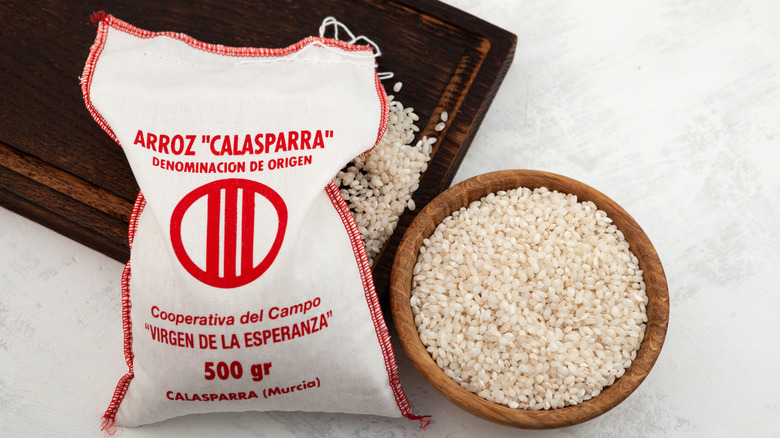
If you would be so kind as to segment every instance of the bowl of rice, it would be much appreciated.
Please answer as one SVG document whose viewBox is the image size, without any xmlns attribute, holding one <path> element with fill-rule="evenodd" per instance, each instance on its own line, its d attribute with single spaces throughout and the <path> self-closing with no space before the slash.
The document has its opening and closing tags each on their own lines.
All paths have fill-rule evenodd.
<svg viewBox="0 0 780 438">
<path fill-rule="evenodd" d="M 669 316 L 668 287 L 661 262 L 650 240 L 632 217 L 604 194 L 576 180 L 547 172 L 527 170 L 507 170 L 480 175 L 453 186 L 432 200 L 416 217 L 403 236 L 393 264 L 390 291 L 391 309 L 399 340 L 414 365 L 431 385 L 457 406 L 483 419 L 518 428 L 545 429 L 571 426 L 603 414 L 627 398 L 647 376 L 663 347 Z"/>
</svg>

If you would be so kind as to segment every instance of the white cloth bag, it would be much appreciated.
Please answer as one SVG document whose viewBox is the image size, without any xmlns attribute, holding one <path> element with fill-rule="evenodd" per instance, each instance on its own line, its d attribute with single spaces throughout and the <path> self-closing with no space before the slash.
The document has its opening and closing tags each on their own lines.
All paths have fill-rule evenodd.
<svg viewBox="0 0 780 438">
<path fill-rule="evenodd" d="M 312 36 L 284 49 L 235 48 L 203 43 L 180 33 L 143 31 L 110 15 L 100 14 L 97 36 L 81 79 L 86 106 L 99 125 L 121 145 L 141 189 L 130 223 L 131 256 L 125 270 L 122 294 L 126 360 L 130 371 L 120 379 L 105 417 L 107 425 L 141 425 L 191 413 L 259 410 L 329 411 L 425 419 L 412 414 L 398 378 L 398 372 L 359 232 L 345 203 L 331 179 L 346 162 L 374 146 L 385 132 L 387 98 L 375 72 L 375 58 L 370 48 Z"/>
</svg>

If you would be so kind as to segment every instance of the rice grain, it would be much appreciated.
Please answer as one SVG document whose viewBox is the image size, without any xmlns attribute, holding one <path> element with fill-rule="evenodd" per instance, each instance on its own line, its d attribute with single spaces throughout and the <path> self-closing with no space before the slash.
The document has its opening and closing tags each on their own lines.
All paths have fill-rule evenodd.
<svg viewBox="0 0 780 438">
<path fill-rule="evenodd" d="M 414 112 L 413 108 L 405 107 L 392 96 L 388 96 L 388 125 L 384 135 L 374 149 L 369 153 L 356 158 L 337 174 L 334 180 L 352 213 L 361 235 L 371 267 L 387 240 L 393 233 L 405 208 L 413 210 L 417 207 L 411 196 L 419 187 L 421 175 L 427 168 L 436 138 L 424 136 L 412 145 L 419 129 L 414 123 L 420 119 Z M 398 82 L 392 87 L 395 92 L 401 91 L 402 82 Z"/>
</svg>

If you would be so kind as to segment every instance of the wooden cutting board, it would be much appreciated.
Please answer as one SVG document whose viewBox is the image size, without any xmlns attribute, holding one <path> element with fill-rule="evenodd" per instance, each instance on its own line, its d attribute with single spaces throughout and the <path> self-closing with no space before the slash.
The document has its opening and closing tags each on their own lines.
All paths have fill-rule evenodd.
<svg viewBox="0 0 780 438">
<path fill-rule="evenodd" d="M 316 33 L 324 17 L 333 15 L 358 35 L 367 35 L 380 46 L 379 71 L 392 71 L 396 77 L 383 83 L 391 94 L 394 82 L 401 81 L 404 88 L 395 97 L 420 116 L 421 135 L 434 135 L 439 138 L 430 164 L 414 197 L 418 211 L 450 184 L 512 60 L 517 37 L 512 34 L 440 2 L 431 0 L 229 1 L 158 0 L 65 2 L 56 0 L 34 1 L 15 0 L 0 2 L 0 109 L 0 204 L 124 263 L 128 257 L 127 224 L 138 187 L 120 148 L 98 127 L 84 106 L 79 80 L 98 26 L 90 21 L 91 13 L 102 10 L 146 30 L 182 32 L 202 41 L 232 46 L 283 47 Z M 395 248 L 415 213 L 407 211 L 375 264 L 374 275 L 380 298 L 385 298 Z M 451 115 L 445 131 L 434 132 L 441 110 Z"/>
</svg>

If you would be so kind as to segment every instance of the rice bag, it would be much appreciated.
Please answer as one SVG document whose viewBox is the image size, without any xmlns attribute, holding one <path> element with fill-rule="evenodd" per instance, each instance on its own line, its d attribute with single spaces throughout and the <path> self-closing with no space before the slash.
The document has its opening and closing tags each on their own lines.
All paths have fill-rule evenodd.
<svg viewBox="0 0 780 438">
<path fill-rule="evenodd" d="M 97 14 L 98 30 L 82 76 L 82 89 L 87 109 L 102 129 L 122 147 L 140 188 L 129 226 L 131 253 L 122 278 L 122 323 L 128 372 L 120 379 L 105 416 L 106 425 L 135 426 L 193 413 L 236 411 L 331 411 L 427 419 L 413 414 L 399 382 L 397 367 L 376 295 L 366 254 L 353 218 L 331 179 L 350 159 L 371 149 L 383 135 L 387 122 L 387 98 L 376 72 L 372 47 L 312 36 L 280 49 L 221 46 L 202 42 L 181 33 L 145 31 L 107 14 Z"/>
</svg>

